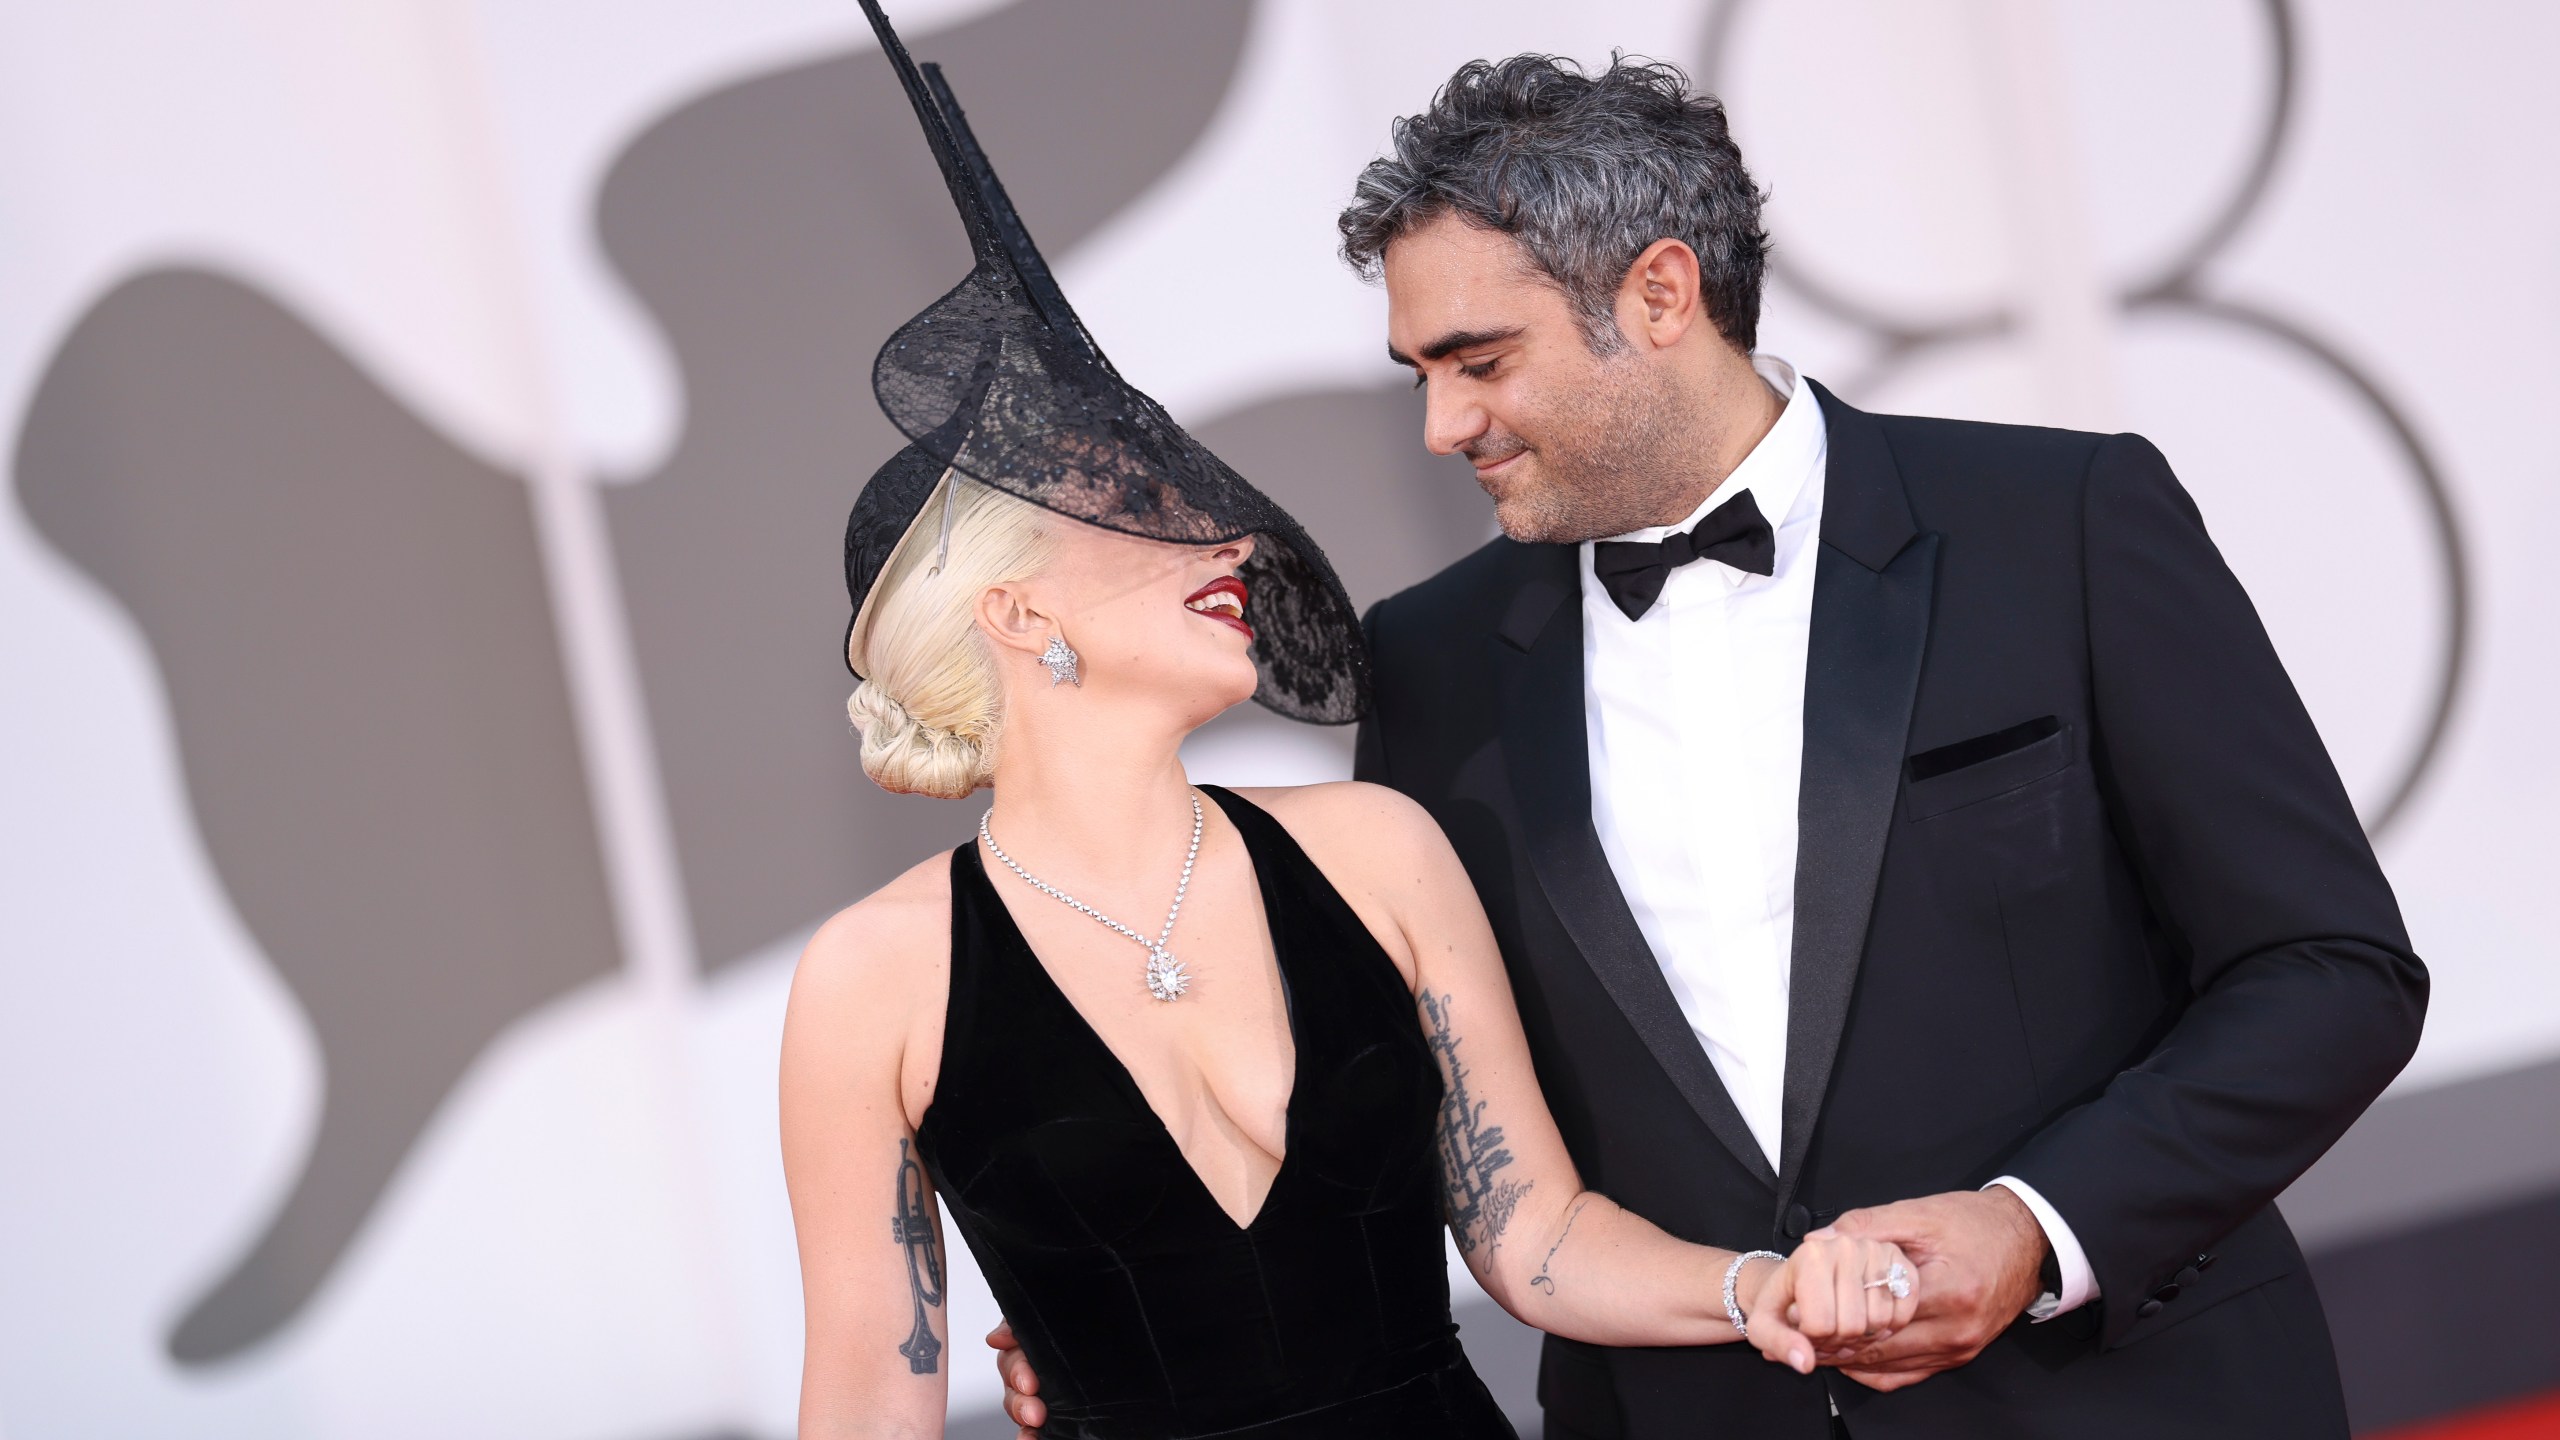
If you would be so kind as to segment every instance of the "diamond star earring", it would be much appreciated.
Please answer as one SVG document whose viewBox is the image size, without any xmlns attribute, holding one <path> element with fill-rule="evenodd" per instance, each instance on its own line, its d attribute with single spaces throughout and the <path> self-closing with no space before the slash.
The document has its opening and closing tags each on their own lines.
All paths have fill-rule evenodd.
<svg viewBox="0 0 2560 1440">
<path fill-rule="evenodd" d="M 1081 687 L 1077 652 L 1059 636 L 1053 635 L 1038 662 L 1050 672 L 1053 688 L 1061 682 Z"/>
</svg>

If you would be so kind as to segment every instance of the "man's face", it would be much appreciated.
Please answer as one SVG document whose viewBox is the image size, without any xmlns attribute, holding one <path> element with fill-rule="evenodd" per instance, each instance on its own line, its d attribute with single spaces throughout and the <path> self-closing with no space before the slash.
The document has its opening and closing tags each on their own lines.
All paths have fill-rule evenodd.
<svg viewBox="0 0 2560 1440">
<path fill-rule="evenodd" d="M 1511 237 L 1444 215 L 1394 240 L 1384 255 L 1391 359 L 1412 368 L 1428 392 L 1425 442 L 1434 453 L 1467 455 L 1506 535 L 1527 542 L 1568 543 L 1620 534 L 1667 519 L 1657 514 L 1684 429 L 1686 398 L 1663 365 L 1639 345 L 1623 342 L 1607 357 L 1593 353 L 1563 292 L 1538 272 Z"/>
</svg>

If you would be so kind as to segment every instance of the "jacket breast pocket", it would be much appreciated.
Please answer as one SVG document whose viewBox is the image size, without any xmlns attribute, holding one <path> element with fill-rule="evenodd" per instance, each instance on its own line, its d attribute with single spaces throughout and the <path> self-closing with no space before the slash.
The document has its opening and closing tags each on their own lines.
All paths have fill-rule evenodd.
<svg viewBox="0 0 2560 1440">
<path fill-rule="evenodd" d="M 1907 820 L 1920 820 L 2012 792 L 2066 768 L 2071 762 L 2071 727 L 2054 716 L 2045 716 L 2005 730 L 1923 752 L 1906 760 L 1905 815 Z"/>
</svg>

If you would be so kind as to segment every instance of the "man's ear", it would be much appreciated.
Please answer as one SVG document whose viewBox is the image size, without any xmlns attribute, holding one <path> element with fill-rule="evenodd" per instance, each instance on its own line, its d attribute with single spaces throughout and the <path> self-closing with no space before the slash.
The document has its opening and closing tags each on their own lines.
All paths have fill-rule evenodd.
<svg viewBox="0 0 2560 1440">
<path fill-rule="evenodd" d="M 1693 250 L 1679 239 L 1663 238 L 1646 247 L 1631 264 L 1622 283 L 1617 309 L 1622 332 L 1655 348 L 1668 348 L 1686 337 L 1693 327 L 1707 320 L 1702 290 L 1700 264 Z"/>
<path fill-rule="evenodd" d="M 1059 632 L 1053 619 L 1037 608 L 1019 584 L 1010 583 L 989 586 L 980 592 L 975 611 L 976 626 L 993 644 L 1036 656 L 1044 651 L 1051 636 Z"/>
</svg>

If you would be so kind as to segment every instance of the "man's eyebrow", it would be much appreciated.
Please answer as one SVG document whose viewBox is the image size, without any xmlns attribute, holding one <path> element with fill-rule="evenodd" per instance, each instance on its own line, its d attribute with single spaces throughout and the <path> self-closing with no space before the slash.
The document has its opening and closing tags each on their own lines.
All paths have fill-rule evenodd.
<svg viewBox="0 0 2560 1440">
<path fill-rule="evenodd" d="M 1524 325 L 1497 329 L 1448 332 L 1421 348 L 1421 360 L 1436 361 L 1459 351 L 1516 339 L 1526 331 Z M 1391 361 L 1399 365 L 1418 368 L 1418 361 L 1390 345 L 1387 352 Z"/>
</svg>

